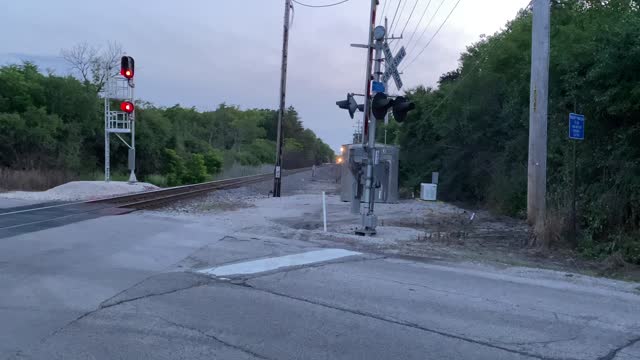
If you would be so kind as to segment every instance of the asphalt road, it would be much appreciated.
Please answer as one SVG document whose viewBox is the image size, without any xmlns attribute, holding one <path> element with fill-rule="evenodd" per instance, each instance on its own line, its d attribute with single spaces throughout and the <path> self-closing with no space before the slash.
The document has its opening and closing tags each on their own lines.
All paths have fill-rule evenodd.
<svg viewBox="0 0 640 360">
<path fill-rule="evenodd" d="M 633 292 L 627 284 L 598 279 L 518 268 L 499 268 L 470 264 L 404 259 L 363 252 L 317 262 L 307 254 L 341 245 L 304 236 L 286 239 L 268 226 L 247 228 L 248 218 L 225 213 L 214 220 L 147 212 L 103 217 L 0 239 L 0 359 L 405 359 L 640 359 L 640 292 Z M 241 274 L 227 274 L 240 268 L 249 270 Z M 220 267 L 234 263 L 232 270 Z M 255 259 L 269 259 L 255 264 Z"/>
</svg>

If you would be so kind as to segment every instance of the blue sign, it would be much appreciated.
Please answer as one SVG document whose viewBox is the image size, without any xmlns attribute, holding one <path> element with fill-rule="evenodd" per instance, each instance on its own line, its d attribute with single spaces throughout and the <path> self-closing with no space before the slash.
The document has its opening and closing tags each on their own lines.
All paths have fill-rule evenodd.
<svg viewBox="0 0 640 360">
<path fill-rule="evenodd" d="M 584 125 L 585 119 L 584 115 L 577 114 L 573 113 L 570 113 L 569 118 L 569 139 L 584 140 Z"/>
<path fill-rule="evenodd" d="M 373 81 L 372 86 L 372 91 L 377 93 L 381 93 L 385 92 L 385 88 L 383 83 L 378 81 Z"/>
</svg>

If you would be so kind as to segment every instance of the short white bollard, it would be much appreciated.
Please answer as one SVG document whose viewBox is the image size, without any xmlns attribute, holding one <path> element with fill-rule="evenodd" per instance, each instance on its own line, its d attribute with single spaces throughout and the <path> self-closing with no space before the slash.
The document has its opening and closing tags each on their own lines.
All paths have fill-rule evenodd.
<svg viewBox="0 0 640 360">
<path fill-rule="evenodd" d="M 326 199 L 326 195 L 324 191 L 322 193 L 323 215 L 323 218 L 324 232 L 327 232 L 327 218 Z"/>
</svg>

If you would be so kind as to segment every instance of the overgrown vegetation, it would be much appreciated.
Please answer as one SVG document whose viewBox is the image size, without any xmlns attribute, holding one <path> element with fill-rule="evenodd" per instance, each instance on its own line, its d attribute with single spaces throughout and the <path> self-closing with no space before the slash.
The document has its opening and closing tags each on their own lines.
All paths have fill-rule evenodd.
<svg viewBox="0 0 640 360">
<path fill-rule="evenodd" d="M 44 74 L 32 63 L 0 67 L 0 169 L 3 175 L 1 189 L 39 189 L 58 184 L 50 181 L 22 181 L 25 174 L 57 174 L 55 179 L 83 178 L 104 167 L 104 136 L 103 103 L 97 91 L 104 84 L 103 71 L 114 71 L 110 61 L 103 61 L 105 70 L 101 68 L 99 56 L 95 55 L 84 60 L 90 66 L 80 81 L 73 77 Z M 242 110 L 235 106 L 219 105 L 215 111 L 200 112 L 193 108 L 185 108 L 178 105 L 166 108 L 158 107 L 148 103 L 138 103 L 136 113 L 137 174 L 139 179 L 152 179 L 172 185 L 203 181 L 236 162 L 246 166 L 274 163 L 277 114 L 276 110 L 260 109 Z M 310 130 L 304 128 L 295 108 L 290 107 L 285 113 L 283 125 L 285 138 L 284 167 L 292 168 L 332 161 L 333 151 Z M 126 173 L 127 155 L 126 147 L 114 138 L 112 142 L 112 172 Z M 82 65 L 82 48 L 74 49 L 75 58 Z"/>
<path fill-rule="evenodd" d="M 578 192 L 578 219 L 581 230 L 577 246 L 588 256 L 597 257 L 620 255 L 627 261 L 640 264 L 640 77 L 640 3 L 636 0 L 555 0 L 552 9 L 549 117 L 548 134 L 548 201 L 552 214 L 560 214 L 559 238 L 566 238 L 568 213 L 570 207 L 572 170 L 572 142 L 567 138 L 568 114 L 575 111 L 586 115 L 586 140 L 577 144 Z M 523 217 L 526 209 L 529 92 L 531 44 L 531 12 L 523 11 L 499 33 L 482 39 L 462 54 L 458 68 L 440 77 L 438 89 L 418 88 L 409 92 L 417 106 L 399 132 L 396 140 L 402 147 L 401 176 L 405 186 L 416 188 L 420 182 L 429 179 L 432 171 L 440 171 L 439 193 L 444 199 L 484 205 L 498 212 Z"/>
</svg>

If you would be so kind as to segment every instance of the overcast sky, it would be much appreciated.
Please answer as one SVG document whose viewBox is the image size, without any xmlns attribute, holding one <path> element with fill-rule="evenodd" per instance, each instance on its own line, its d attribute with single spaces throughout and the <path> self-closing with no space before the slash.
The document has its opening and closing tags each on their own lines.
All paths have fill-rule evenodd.
<svg viewBox="0 0 640 360">
<path fill-rule="evenodd" d="M 101 2 L 90 0 L 20 0 L 3 2 L 0 14 L 0 64 L 28 59 L 63 74 L 70 70 L 59 56 L 60 50 L 84 41 L 99 46 L 109 41 L 118 41 L 136 61 L 136 96 L 161 106 L 182 105 L 210 111 L 223 102 L 246 108 L 277 108 L 278 100 L 284 0 L 138 0 Z M 350 119 L 346 111 L 337 108 L 334 101 L 344 99 L 347 92 L 364 92 L 365 50 L 349 47 L 350 43 L 365 43 L 370 0 L 351 0 L 341 5 L 328 8 L 308 8 L 294 4 L 295 12 L 290 38 L 287 104 L 295 106 L 306 125 L 336 150 L 341 144 L 350 142 L 355 121 Z M 441 74 L 456 67 L 459 54 L 482 34 L 491 34 L 503 27 L 530 0 L 462 0 L 442 29 L 422 55 L 401 75 L 406 89 L 422 84 L 432 86 Z M 427 4 L 431 3 L 410 44 L 404 62 L 408 63 L 427 43 L 452 9 L 457 0 L 420 0 L 405 30 L 403 44 L 409 39 Z M 393 31 L 397 36 L 408 19 L 415 0 L 380 0 L 379 14 L 388 2 L 385 12 L 391 23 L 398 1 L 402 1 Z M 328 4 L 336 0 L 299 0 L 311 4 Z M 416 43 L 425 29 L 424 36 Z"/>
</svg>

